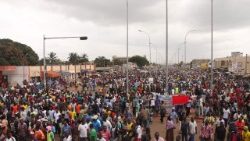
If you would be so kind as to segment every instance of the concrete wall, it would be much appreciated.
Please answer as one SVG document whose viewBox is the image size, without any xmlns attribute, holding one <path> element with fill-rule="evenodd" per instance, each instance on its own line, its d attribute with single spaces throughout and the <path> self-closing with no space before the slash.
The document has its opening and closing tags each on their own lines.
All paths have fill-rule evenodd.
<svg viewBox="0 0 250 141">
<path fill-rule="evenodd" d="M 3 71 L 3 75 L 7 75 L 8 77 L 8 83 L 12 85 L 16 85 L 17 83 L 21 85 L 22 85 L 24 79 L 25 80 L 29 80 L 29 67 L 27 66 L 18 66 L 17 65 L 16 70 L 12 71 Z"/>
<path fill-rule="evenodd" d="M 23 80 L 29 80 L 33 77 L 40 77 L 41 73 L 44 69 L 44 67 L 42 66 L 16 66 L 16 69 L 12 71 L 3 71 L 2 74 L 8 76 L 8 83 L 12 85 L 16 85 L 17 83 L 21 85 L 22 85 Z M 62 71 L 66 72 L 75 73 L 75 65 L 61 65 L 52 66 L 48 65 L 47 67 L 47 71 L 54 71 L 58 72 Z M 94 64 L 84 64 L 82 65 L 76 65 L 76 73 L 80 73 L 82 69 L 83 70 L 95 71 L 95 67 L 96 68 Z"/>
</svg>

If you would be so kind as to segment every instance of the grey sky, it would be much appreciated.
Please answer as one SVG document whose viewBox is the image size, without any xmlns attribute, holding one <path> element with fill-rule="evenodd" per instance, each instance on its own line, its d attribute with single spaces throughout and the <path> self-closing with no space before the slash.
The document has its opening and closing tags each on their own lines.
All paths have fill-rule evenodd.
<svg viewBox="0 0 250 141">
<path fill-rule="evenodd" d="M 51 40 L 46 42 L 46 55 L 51 51 L 56 52 L 59 58 L 65 60 L 70 52 L 85 53 L 92 59 L 98 56 L 105 56 L 110 58 L 114 55 L 121 56 L 125 56 L 126 46 L 126 35 L 125 0 L 27 0 L 23 1 L 17 0 L 0 0 L 0 11 L 2 15 L 0 19 L 0 38 L 9 38 L 21 42 L 30 46 L 37 52 L 40 58 L 42 57 L 42 38 L 43 34 L 50 36 L 63 36 L 86 35 L 90 38 L 86 41 L 73 40 Z M 177 47 L 181 48 L 180 60 L 183 58 L 183 47 L 184 37 L 187 31 L 194 28 L 200 31 L 192 33 L 188 36 L 187 48 L 188 46 L 187 56 L 189 60 L 196 58 L 210 58 L 210 0 L 169 0 L 169 58 L 170 62 L 177 61 Z M 149 56 L 148 41 L 145 34 L 136 31 L 139 29 L 147 31 L 150 34 L 152 43 L 152 61 L 156 62 L 156 55 L 155 48 L 158 47 L 157 62 L 165 63 L 165 0 L 129 0 L 129 55 L 131 56 L 136 54 Z M 249 40 L 250 32 L 250 0 L 214 0 L 214 43 L 215 57 L 220 57 L 229 55 L 231 51 L 239 51 L 250 54 Z"/>
</svg>

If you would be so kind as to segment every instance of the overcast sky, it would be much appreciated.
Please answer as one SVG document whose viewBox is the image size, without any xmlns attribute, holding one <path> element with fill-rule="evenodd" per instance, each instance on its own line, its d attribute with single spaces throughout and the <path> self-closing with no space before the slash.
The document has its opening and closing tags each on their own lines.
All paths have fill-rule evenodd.
<svg viewBox="0 0 250 141">
<path fill-rule="evenodd" d="M 0 38 L 8 38 L 25 44 L 31 46 L 41 59 L 43 54 L 42 43 L 43 35 L 50 36 L 72 36 L 85 35 L 89 38 L 86 42 L 75 39 L 61 40 L 46 40 L 46 55 L 51 51 L 56 52 L 58 57 L 63 60 L 67 60 L 69 52 L 76 52 L 80 54 L 86 53 L 92 61 L 96 56 L 105 56 L 111 59 L 113 55 L 120 56 L 126 56 L 126 0 L 21 0 L 0 0 L 0 11 L 1 15 L 0 22 Z M 195 58 L 210 58 L 210 0 L 169 0 L 169 61 L 172 63 L 177 61 L 177 51 L 180 47 L 180 60 L 184 59 L 184 38 L 187 31 L 194 29 L 199 30 L 188 35 L 187 42 L 187 60 L 189 61 Z M 165 62 L 165 4 L 166 0 L 129 0 L 129 56 L 136 55 L 145 55 L 149 58 L 148 38 L 145 34 L 138 32 L 138 28 L 150 34 L 152 45 L 152 61 Z M 214 54 L 215 58 L 225 56 L 229 56 L 232 51 L 238 51 L 250 54 L 249 40 L 250 34 L 250 0 L 214 0 Z M 157 58 L 156 56 L 156 48 L 158 48 Z"/>
</svg>

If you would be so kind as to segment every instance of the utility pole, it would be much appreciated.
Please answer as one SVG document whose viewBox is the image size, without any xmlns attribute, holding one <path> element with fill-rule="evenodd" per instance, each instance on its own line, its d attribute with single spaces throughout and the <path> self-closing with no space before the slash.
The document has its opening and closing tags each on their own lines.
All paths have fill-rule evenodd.
<svg viewBox="0 0 250 141">
<path fill-rule="evenodd" d="M 128 78 L 129 80 L 128 73 L 128 15 L 129 17 L 128 13 L 129 15 L 128 9 L 129 3 L 128 5 L 128 0 L 126 0 L 126 93 L 128 97 L 129 95 L 129 88 L 128 84 L 129 86 Z"/>
<path fill-rule="evenodd" d="M 248 61 L 248 54 L 246 54 L 246 58 L 245 67 L 245 76 L 247 73 Z"/>
<path fill-rule="evenodd" d="M 166 0 L 166 94 L 168 90 L 167 91 L 168 87 L 168 0 Z"/>
<path fill-rule="evenodd" d="M 213 58 L 213 0 L 211 0 L 211 85 L 210 83 L 211 87 L 210 85 L 211 93 L 212 95 L 213 91 L 213 78 L 214 80 L 213 76 L 214 78 L 213 71 L 214 67 Z"/>
<path fill-rule="evenodd" d="M 178 66 L 179 64 L 179 52 L 180 48 L 178 48 Z"/>
</svg>

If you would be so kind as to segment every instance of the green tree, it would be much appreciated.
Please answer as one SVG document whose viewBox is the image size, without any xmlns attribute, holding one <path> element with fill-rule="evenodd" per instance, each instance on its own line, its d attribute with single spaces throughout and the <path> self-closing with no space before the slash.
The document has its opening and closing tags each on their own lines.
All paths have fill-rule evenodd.
<svg viewBox="0 0 250 141">
<path fill-rule="evenodd" d="M 84 53 L 82 56 L 80 56 L 79 62 L 82 63 L 90 62 L 89 61 L 87 54 Z"/>
<path fill-rule="evenodd" d="M 37 54 L 32 50 L 32 48 L 24 44 L 10 40 L 11 39 L 0 39 L 0 55 L 2 59 L 0 59 L 0 63 L 3 65 L 37 65 L 38 63 L 39 58 Z"/>
<path fill-rule="evenodd" d="M 100 56 L 96 58 L 95 57 L 94 63 L 95 63 L 97 67 L 106 67 L 110 65 L 110 60 L 104 57 L 104 56 Z"/>
<path fill-rule="evenodd" d="M 44 59 L 42 58 L 41 58 L 38 63 L 39 65 L 43 65 L 44 63 Z M 47 57 L 45 60 L 46 61 L 46 65 L 49 64 L 50 61 Z"/>
<path fill-rule="evenodd" d="M 49 58 L 48 56 L 49 64 L 52 65 L 56 64 L 57 57 L 56 54 L 57 53 L 51 52 L 48 54 Z"/>
<path fill-rule="evenodd" d="M 5 65 L 9 65 L 9 62 L 4 58 L 0 58 L 0 64 L 1 66 Z"/>
<path fill-rule="evenodd" d="M 119 65 L 120 67 L 123 63 L 123 62 L 116 58 L 112 58 L 114 59 L 112 61 L 114 65 Z"/>
<path fill-rule="evenodd" d="M 78 64 L 80 59 L 79 55 L 76 53 L 70 53 L 68 58 L 69 60 L 68 59 L 69 63 L 70 63 L 74 65 Z"/>
<path fill-rule="evenodd" d="M 130 58 L 129 57 L 129 62 L 133 62 L 133 63 L 137 64 L 138 67 L 142 67 L 148 65 L 149 65 L 149 61 L 145 58 L 147 57 L 144 57 L 137 55 L 135 56 L 134 56 Z"/>
</svg>

